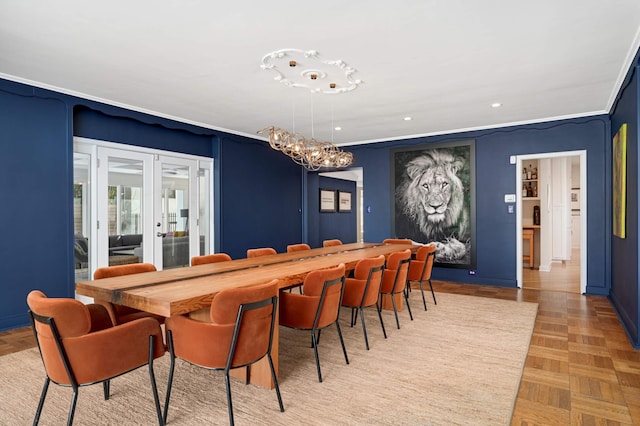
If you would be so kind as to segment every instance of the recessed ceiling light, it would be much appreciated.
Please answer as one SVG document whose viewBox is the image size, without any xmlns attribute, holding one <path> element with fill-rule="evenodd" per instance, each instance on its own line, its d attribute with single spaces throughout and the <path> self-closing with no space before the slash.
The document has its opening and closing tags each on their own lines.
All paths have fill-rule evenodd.
<svg viewBox="0 0 640 426">
<path fill-rule="evenodd" d="M 343 129 L 339 126 L 337 126 L 333 129 L 337 131 L 339 131 Z"/>
<path fill-rule="evenodd" d="M 493 108 L 498 108 L 502 106 L 502 104 L 498 102 L 494 102 L 496 103 L 492 103 L 491 106 Z"/>
<path fill-rule="evenodd" d="M 408 121 L 412 120 L 412 117 L 407 116 L 403 118 L 404 121 Z"/>
</svg>

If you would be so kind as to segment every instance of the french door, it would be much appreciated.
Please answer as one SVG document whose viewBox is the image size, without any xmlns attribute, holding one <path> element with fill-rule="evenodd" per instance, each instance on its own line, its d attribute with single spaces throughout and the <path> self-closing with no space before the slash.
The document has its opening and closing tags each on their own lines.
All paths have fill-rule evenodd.
<svg viewBox="0 0 640 426">
<path fill-rule="evenodd" d="M 86 246 L 87 255 L 83 263 L 76 254 L 76 280 L 90 279 L 94 270 L 102 266 L 142 262 L 153 263 L 158 270 L 189 265 L 191 256 L 209 253 L 212 246 L 212 159 L 178 154 L 76 138 L 74 142 L 74 231 L 76 235 L 76 246 L 82 245 Z"/>
</svg>

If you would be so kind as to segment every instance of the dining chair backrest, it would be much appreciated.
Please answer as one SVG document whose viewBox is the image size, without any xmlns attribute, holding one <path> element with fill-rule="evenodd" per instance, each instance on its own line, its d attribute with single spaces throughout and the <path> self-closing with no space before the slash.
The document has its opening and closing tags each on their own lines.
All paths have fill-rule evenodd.
<svg viewBox="0 0 640 426">
<path fill-rule="evenodd" d="M 224 253 L 217 253 L 213 254 L 192 257 L 191 261 L 191 265 L 194 266 L 204 264 L 216 263 L 221 262 L 228 261 L 232 260 L 228 254 Z"/>
<path fill-rule="evenodd" d="M 406 283 L 410 260 L 411 260 L 411 250 L 408 249 L 403 251 L 390 254 L 387 260 L 383 278 L 382 289 L 383 292 L 392 293 L 398 293 L 402 291 L 406 288 Z"/>
<path fill-rule="evenodd" d="M 251 258 L 269 255 L 273 255 L 277 254 L 276 250 L 272 248 L 268 247 L 263 248 L 247 249 L 247 258 Z"/>
<path fill-rule="evenodd" d="M 298 244 L 287 245 L 287 251 L 288 253 L 293 252 L 306 250 L 310 250 L 311 248 L 308 244 L 302 243 Z"/>
<path fill-rule="evenodd" d="M 101 279 L 157 271 L 156 267 L 150 263 L 132 263 L 134 264 L 117 265 L 97 268 L 94 274 L 94 280 Z M 105 306 L 112 320 L 114 325 L 120 324 L 140 317 L 149 316 L 155 318 L 162 323 L 162 317 L 154 315 L 129 307 L 106 301 L 97 301 L 95 302 Z"/>
<path fill-rule="evenodd" d="M 413 242 L 411 239 L 405 239 L 387 238 L 389 239 L 384 239 L 383 242 L 385 244 L 406 244 L 410 245 L 414 243 Z"/>
<path fill-rule="evenodd" d="M 357 262 L 354 273 L 353 279 L 365 281 L 365 286 L 363 290 L 361 306 L 369 306 L 375 304 L 378 299 L 384 271 L 385 259 L 383 255 L 381 255 L 375 258 L 363 259 Z"/>
<path fill-rule="evenodd" d="M 334 268 L 312 271 L 306 277 L 304 281 L 302 291 L 305 296 L 318 299 L 316 303 L 317 307 L 315 322 L 315 328 L 321 328 L 333 323 L 337 320 L 342 299 L 344 287 L 345 264 L 341 264 Z"/>
<path fill-rule="evenodd" d="M 432 243 L 419 248 L 414 259 L 411 262 L 408 274 L 408 281 L 425 281 L 430 279 L 435 258 L 436 245 Z"/>
<path fill-rule="evenodd" d="M 329 240 L 324 240 L 323 243 L 323 247 L 325 247 L 338 246 L 343 244 L 341 240 L 337 239 L 331 239 Z"/>
</svg>

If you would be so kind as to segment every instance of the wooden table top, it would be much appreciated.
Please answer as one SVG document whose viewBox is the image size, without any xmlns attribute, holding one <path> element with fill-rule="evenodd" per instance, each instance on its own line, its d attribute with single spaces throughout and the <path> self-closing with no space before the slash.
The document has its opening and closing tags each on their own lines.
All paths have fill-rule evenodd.
<svg viewBox="0 0 640 426">
<path fill-rule="evenodd" d="M 354 243 L 337 246 L 274 255 L 180 268 L 76 283 L 76 293 L 83 295 L 131 307 L 167 317 L 178 314 L 183 314 L 209 307 L 214 295 L 220 291 L 228 288 L 252 286 L 276 279 L 280 280 L 279 285 L 280 289 L 300 285 L 308 273 L 314 270 L 329 268 L 344 263 L 347 270 L 353 269 L 359 260 L 409 249 L 415 250 L 418 246 L 395 244 Z"/>
</svg>

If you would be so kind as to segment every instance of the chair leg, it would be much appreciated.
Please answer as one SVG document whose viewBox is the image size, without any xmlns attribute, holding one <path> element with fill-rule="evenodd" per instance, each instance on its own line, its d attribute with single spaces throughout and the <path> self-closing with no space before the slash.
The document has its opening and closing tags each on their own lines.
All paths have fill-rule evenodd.
<svg viewBox="0 0 640 426">
<path fill-rule="evenodd" d="M 33 423 L 34 426 L 36 426 L 39 422 L 39 420 L 46 396 L 50 382 L 50 378 L 47 376 L 44 383 L 36 413 Z"/>
<path fill-rule="evenodd" d="M 387 336 L 383 320 L 381 313 L 381 307 L 376 301 L 376 307 L 377 311 L 380 321 L 383 333 L 385 339 L 387 339 Z"/>
<path fill-rule="evenodd" d="M 151 335 L 149 337 L 149 359 L 148 366 L 151 385 L 157 415 L 160 426 L 164 426 L 165 424 L 164 418 L 162 414 L 155 377 L 153 366 L 155 341 L 155 336 Z"/>
<path fill-rule="evenodd" d="M 321 368 L 320 365 L 318 351 L 317 346 L 316 335 L 315 330 L 312 330 L 312 337 L 311 335 L 312 341 L 312 346 L 314 350 L 315 359 L 316 363 L 317 370 L 319 382 L 322 382 Z"/>
<path fill-rule="evenodd" d="M 351 310 L 351 321 L 350 326 L 353 327 L 355 326 L 355 323 L 357 319 L 357 307 L 352 307 Z"/>
<path fill-rule="evenodd" d="M 347 364 L 349 364 L 349 361 L 347 353 L 342 334 L 341 329 L 341 328 L 338 321 L 336 319 L 336 322 L 335 322 L 342 347 L 346 363 Z"/>
<path fill-rule="evenodd" d="M 272 357 L 270 351 L 267 355 L 271 371 L 272 378 L 276 392 L 277 397 L 281 413 L 282 412 L 284 412 L 284 408 L 282 400 L 278 382 L 274 366 Z"/>
<path fill-rule="evenodd" d="M 430 287 L 430 288 L 434 302 L 434 304 L 438 305 L 437 304 L 437 303 L 435 295 L 432 284 L 431 279 L 428 280 Z"/>
<path fill-rule="evenodd" d="M 72 399 L 71 403 L 68 418 L 67 425 L 70 426 L 74 423 L 73 422 L 75 411 L 78 395 L 78 388 L 74 386 Z"/>
<path fill-rule="evenodd" d="M 225 382 L 227 398 L 228 406 L 228 412 L 229 416 L 230 426 L 234 426 L 234 420 L 232 404 L 232 400 L 230 386 L 229 370 L 225 371 Z"/>
<path fill-rule="evenodd" d="M 405 297 L 405 299 L 407 307 L 408 312 L 410 316 L 411 321 L 413 321 L 413 317 L 412 312 L 410 306 L 408 297 Z"/>
<path fill-rule="evenodd" d="M 167 421 L 168 412 L 171 393 L 175 364 L 175 355 L 172 336 L 172 332 L 168 330 L 167 337 L 169 349 L 170 363 L 170 367 L 166 392 L 165 400 L 164 413 L 163 418 L 165 424 Z"/>
<path fill-rule="evenodd" d="M 103 381 L 103 386 L 104 400 L 108 400 L 110 396 L 110 379 L 106 379 L 108 380 Z"/>
<path fill-rule="evenodd" d="M 397 328 L 400 329 L 399 319 L 398 316 L 396 304 L 394 295 L 396 294 L 390 293 L 391 298 L 394 312 Z"/>
<path fill-rule="evenodd" d="M 422 296 L 423 303 L 424 307 L 424 310 L 427 311 L 426 298 L 425 300 L 423 285 L 423 281 L 419 281 L 420 289 Z"/>
<path fill-rule="evenodd" d="M 366 348 L 367 350 L 371 349 L 369 347 L 368 339 L 365 322 L 364 314 L 362 306 L 358 309 L 360 310 L 361 320 L 363 331 L 365 342 Z"/>
</svg>

